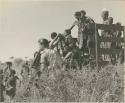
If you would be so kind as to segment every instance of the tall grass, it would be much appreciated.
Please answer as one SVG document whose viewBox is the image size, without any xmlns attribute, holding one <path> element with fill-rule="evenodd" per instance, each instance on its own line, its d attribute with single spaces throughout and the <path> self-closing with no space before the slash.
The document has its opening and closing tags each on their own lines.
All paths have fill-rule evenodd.
<svg viewBox="0 0 125 103">
<path fill-rule="evenodd" d="M 45 102 L 123 102 L 124 98 L 124 93 L 123 95 L 124 87 L 124 69 L 123 65 L 116 66 L 110 65 L 100 69 L 99 73 L 96 69 L 92 69 L 89 67 L 84 66 L 82 69 L 83 70 L 75 70 L 71 69 L 67 70 L 58 70 L 58 72 L 57 74 L 57 70 L 51 70 L 49 73 L 49 77 L 48 77 L 46 72 L 43 72 L 45 73 L 41 75 L 41 78 L 34 81 L 33 82 L 33 83 L 29 85 L 28 82 L 26 82 L 19 88 L 17 88 L 17 91 L 14 101 L 19 102 L 27 101 L 34 102 L 42 101 Z"/>
</svg>

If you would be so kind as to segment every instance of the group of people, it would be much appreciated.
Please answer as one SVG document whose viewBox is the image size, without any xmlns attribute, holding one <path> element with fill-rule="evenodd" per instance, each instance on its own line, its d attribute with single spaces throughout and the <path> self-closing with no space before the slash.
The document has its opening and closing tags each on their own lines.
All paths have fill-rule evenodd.
<svg viewBox="0 0 125 103">
<path fill-rule="evenodd" d="M 35 53 L 34 57 L 35 57 L 33 65 L 34 66 L 37 68 L 40 68 L 36 66 L 41 66 L 44 70 L 44 67 L 49 67 L 49 64 L 50 60 L 48 59 L 53 53 L 58 54 L 60 55 L 57 55 L 61 58 L 62 62 L 60 63 L 66 70 L 69 69 L 82 69 L 82 66 L 86 65 L 93 56 L 91 53 L 90 48 L 95 48 L 93 44 L 96 42 L 93 42 L 93 38 L 95 38 L 95 29 L 93 29 L 90 25 L 95 23 L 93 19 L 87 16 L 86 15 L 86 11 L 84 10 L 80 10 L 82 11 L 75 12 L 74 17 L 77 19 L 69 29 L 64 30 L 64 33 L 60 33 L 52 32 L 51 35 L 51 41 L 47 40 L 48 39 L 43 38 L 38 41 L 40 47 L 39 51 Z M 98 35 L 99 33 L 96 34 L 101 37 L 107 37 L 111 38 L 114 37 L 121 38 L 122 34 L 122 32 L 118 30 L 102 30 L 101 33 L 101 35 Z M 102 14 L 103 24 L 110 25 L 114 24 L 113 23 L 113 18 L 111 17 L 109 17 L 109 12 L 107 11 L 103 11 Z M 121 43 L 112 42 L 112 41 L 110 42 L 102 42 L 103 45 L 107 45 L 111 44 L 109 48 L 113 48 L 115 49 L 119 48 L 122 49 L 122 47 Z M 78 38 L 73 38 L 71 34 L 71 30 L 72 30 L 74 26 L 78 25 Z M 119 55 L 112 54 L 111 56 L 110 54 L 111 61 L 116 61 L 116 57 L 121 56 Z M 121 26 L 120 22 L 115 25 Z M 122 52 L 121 54 L 123 54 Z M 55 52 L 52 52 L 53 51 Z"/>
<path fill-rule="evenodd" d="M 15 94 L 16 96 L 17 89 L 21 88 L 21 86 L 23 86 L 27 83 L 30 78 L 31 74 L 31 70 L 29 61 L 25 61 L 21 66 L 22 66 L 21 71 L 20 69 L 19 73 L 16 71 L 20 68 L 16 68 L 17 70 L 15 70 L 13 66 L 13 62 L 12 61 L 8 61 L 5 63 L 6 67 L 4 69 L 0 69 L 0 102 L 6 101 L 9 102 L 13 101 Z"/>
<path fill-rule="evenodd" d="M 89 56 L 88 55 L 90 54 L 89 51 L 90 36 L 93 36 L 94 31 L 89 27 L 89 24 L 94 23 L 94 20 L 87 16 L 86 15 L 86 11 L 84 10 L 80 10 L 82 11 L 75 12 L 74 16 L 76 19 L 76 20 L 70 28 L 65 30 L 64 33 L 60 34 L 55 33 L 57 32 L 52 32 L 51 35 L 51 39 L 52 39 L 49 44 L 49 49 L 53 49 L 57 51 L 63 59 L 63 60 L 66 64 L 65 65 L 69 68 L 81 68 L 81 64 L 82 64 L 84 60 L 83 60 L 85 55 Z M 71 30 L 76 26 L 78 26 L 78 38 L 73 38 L 71 34 Z"/>
<path fill-rule="evenodd" d="M 79 11 L 75 12 L 74 16 L 76 20 L 75 21 L 72 26 L 68 29 L 64 30 L 64 33 L 60 33 L 52 32 L 51 35 L 51 41 L 45 40 L 48 41 L 47 45 L 49 49 L 57 51 L 63 60 L 65 68 L 77 68 L 81 69 L 82 65 L 88 64 L 86 60 L 92 59 L 90 58 L 94 56 L 94 55 L 91 54 L 91 48 L 95 48 L 95 28 L 90 26 L 91 24 L 95 24 L 94 20 L 86 15 L 86 11 L 84 10 Z M 111 37 L 121 38 L 122 36 L 122 31 L 118 30 L 101 30 L 101 34 L 97 33 L 98 36 L 102 37 L 106 37 L 113 38 Z M 112 42 L 101 42 L 102 48 L 105 48 L 122 49 L 122 47 L 121 43 L 119 43 L 111 41 Z M 103 11 L 101 16 L 103 21 L 103 24 L 110 25 L 114 24 L 113 23 L 113 17 L 109 17 L 109 11 L 105 10 L 106 11 Z M 71 34 L 71 32 L 74 27 L 74 26 L 78 26 L 78 38 L 73 38 Z M 114 55 L 110 55 L 110 58 L 113 59 L 115 58 L 115 61 L 117 56 L 117 58 L 120 56 L 112 54 Z M 116 25 L 121 26 L 121 23 L 117 22 Z M 41 45 L 40 41 L 39 42 Z"/>
<path fill-rule="evenodd" d="M 49 70 L 57 68 L 58 69 L 64 68 L 65 70 L 74 69 L 82 69 L 82 66 L 87 64 L 86 63 L 85 58 L 89 59 L 91 58 L 90 49 L 93 43 L 94 42 L 90 39 L 95 37 L 94 32 L 94 31 L 90 26 L 89 24 L 95 24 L 94 20 L 86 15 L 86 11 L 84 10 L 80 10 L 82 11 L 75 12 L 74 17 L 77 19 L 69 29 L 64 30 L 64 33 L 61 34 L 61 33 L 52 32 L 51 35 L 51 41 L 48 40 L 44 38 L 39 39 L 38 41 L 39 47 L 39 51 L 35 52 L 33 61 L 30 69 L 30 66 L 27 61 L 23 67 L 25 69 L 22 69 L 20 74 L 23 78 L 25 83 L 29 75 L 34 75 L 30 77 L 32 79 L 37 76 L 38 77 L 40 77 L 43 72 L 44 74 L 44 71 L 48 72 L 48 76 L 49 74 Z M 5 89 L 5 94 L 9 96 L 11 101 L 13 99 L 16 93 L 16 86 L 18 79 L 20 85 L 20 79 L 15 75 L 16 73 L 16 71 L 12 69 L 12 62 L 6 62 L 7 68 L 5 68 L 3 72 L 1 69 L 0 74 L 0 78 L 3 82 L 0 85 L 0 89 L 4 91 Z M 103 37 L 120 37 L 122 36 L 122 32 L 120 31 L 102 30 L 100 36 Z M 113 24 L 113 18 L 111 17 L 109 17 L 109 12 L 107 11 L 103 11 L 102 14 L 103 24 L 104 24 L 108 25 Z M 74 26 L 78 25 L 78 38 L 73 38 L 71 34 L 71 32 Z M 119 43 L 112 42 L 111 45 L 112 48 L 121 48 L 121 44 Z M 5 100 L 4 99 L 2 95 L 4 93 L 2 92 L 1 92 L 0 97 L 1 101 Z M 115 24 L 121 26 L 121 24 L 119 23 Z M 115 57 L 117 55 L 112 55 L 112 57 Z M 103 42 L 103 46 L 104 45 L 107 43 Z M 31 69 L 32 67 L 32 71 Z"/>
<path fill-rule="evenodd" d="M 124 35 L 122 35 L 122 31 L 118 30 L 102 30 L 101 33 L 101 37 L 106 37 L 111 38 L 115 37 L 113 38 L 120 38 Z M 122 49 L 123 45 L 122 47 L 122 43 L 113 41 L 111 42 L 101 42 L 101 48 L 105 48 L 118 49 Z M 113 21 L 113 17 L 109 17 L 109 11 L 105 10 L 107 11 L 103 11 L 101 16 L 103 21 L 103 24 L 107 25 L 111 25 L 114 24 Z M 114 65 L 115 64 L 117 59 L 118 59 L 122 56 L 121 55 L 124 57 L 123 53 L 124 54 L 121 50 L 121 53 L 117 54 L 118 55 L 114 54 L 108 55 L 103 55 L 103 59 L 104 58 L 108 57 L 111 61 Z M 117 26 L 121 26 L 121 23 L 119 22 L 116 23 Z"/>
</svg>

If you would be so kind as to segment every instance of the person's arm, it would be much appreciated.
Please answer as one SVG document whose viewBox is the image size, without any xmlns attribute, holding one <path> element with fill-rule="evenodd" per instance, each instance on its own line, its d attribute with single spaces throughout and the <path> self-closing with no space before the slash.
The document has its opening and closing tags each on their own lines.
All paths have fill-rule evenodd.
<svg viewBox="0 0 125 103">
<path fill-rule="evenodd" d="M 70 26 L 69 30 L 72 30 L 75 26 L 77 22 L 75 21 L 71 27 Z"/>
<path fill-rule="evenodd" d="M 6 81 L 6 86 L 5 84 L 6 88 L 5 86 L 6 90 L 9 90 L 13 87 L 10 85 L 11 79 L 12 81 L 12 77 L 8 77 L 10 78 Z"/>
<path fill-rule="evenodd" d="M 46 67 L 45 63 L 41 63 L 40 69 L 41 73 Z"/>
<path fill-rule="evenodd" d="M 69 38 L 68 36 L 67 40 L 70 46 L 71 45 L 73 44 L 73 39 L 71 35 L 69 35 Z"/>
<path fill-rule="evenodd" d="M 51 41 L 49 47 L 51 49 L 55 47 L 55 46 L 59 41 L 59 36 L 57 36 L 54 38 L 55 39 Z"/>
<path fill-rule="evenodd" d="M 55 47 L 53 44 L 54 41 L 51 41 L 49 45 L 49 48 L 52 49 Z"/>
<path fill-rule="evenodd" d="M 91 18 L 87 16 L 86 18 L 88 23 L 95 23 L 95 21 Z"/>
<path fill-rule="evenodd" d="M 21 87 L 21 79 L 20 78 L 16 76 L 17 82 L 20 84 L 17 86 Z"/>
<path fill-rule="evenodd" d="M 66 56 L 64 57 L 64 61 L 69 58 L 72 54 L 72 52 L 68 52 Z"/>
<path fill-rule="evenodd" d="M 42 55 L 41 55 L 40 68 L 41 73 L 48 65 L 48 53 L 46 52 Z"/>
<path fill-rule="evenodd" d="M 23 70 L 22 68 L 20 75 L 21 74 L 22 77 L 23 75 Z"/>
<path fill-rule="evenodd" d="M 53 44 L 53 45 L 57 45 L 60 39 L 58 38 Z"/>
<path fill-rule="evenodd" d="M 8 68 L 7 67 L 4 69 L 4 72 L 5 74 Z"/>
<path fill-rule="evenodd" d="M 24 79 L 24 70 L 22 69 L 20 74 L 22 79 L 23 77 Z"/>
</svg>

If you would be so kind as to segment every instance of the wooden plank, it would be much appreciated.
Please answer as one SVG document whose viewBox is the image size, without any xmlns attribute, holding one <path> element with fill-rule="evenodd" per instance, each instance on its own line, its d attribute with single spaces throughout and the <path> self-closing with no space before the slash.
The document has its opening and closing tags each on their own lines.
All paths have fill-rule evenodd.
<svg viewBox="0 0 125 103">
<path fill-rule="evenodd" d="M 123 31 L 123 26 L 119 26 L 115 24 L 110 25 L 102 24 L 97 24 L 97 28 L 99 29 L 106 30 L 118 30 Z"/>
<path fill-rule="evenodd" d="M 122 51 L 124 51 L 124 49 L 108 49 L 100 48 L 99 50 L 98 48 L 98 53 L 101 54 L 118 54 Z"/>
<path fill-rule="evenodd" d="M 99 37 L 98 41 L 101 42 L 120 42 L 118 43 L 123 42 L 124 42 L 124 38 L 120 38 L 112 37 L 113 38 L 106 37 L 108 38 L 104 37 Z"/>
<path fill-rule="evenodd" d="M 123 42 L 124 44 L 124 38 L 120 38 L 112 37 L 113 38 L 106 37 L 108 38 L 104 37 L 98 37 L 98 42 L 115 42 L 122 43 Z M 96 39 L 92 38 L 91 37 L 91 41 L 94 41 Z"/>
<path fill-rule="evenodd" d="M 104 30 L 118 30 L 123 31 L 124 30 L 124 26 L 119 26 L 115 24 L 110 25 L 102 24 L 96 24 L 96 28 L 99 29 Z M 91 24 L 88 26 L 92 29 L 94 29 L 95 28 L 95 24 Z"/>
</svg>

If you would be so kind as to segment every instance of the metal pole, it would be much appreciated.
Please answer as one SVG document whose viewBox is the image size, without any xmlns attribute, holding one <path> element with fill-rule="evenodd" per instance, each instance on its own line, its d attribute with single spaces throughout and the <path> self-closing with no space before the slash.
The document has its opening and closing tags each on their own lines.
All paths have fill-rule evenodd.
<svg viewBox="0 0 125 103">
<path fill-rule="evenodd" d="M 96 68 L 98 71 L 98 38 L 97 31 L 96 22 L 95 24 L 95 45 L 96 57 Z"/>
<path fill-rule="evenodd" d="M 125 65 L 125 25 L 123 28 L 123 32 L 124 42 L 124 67 Z"/>
</svg>

